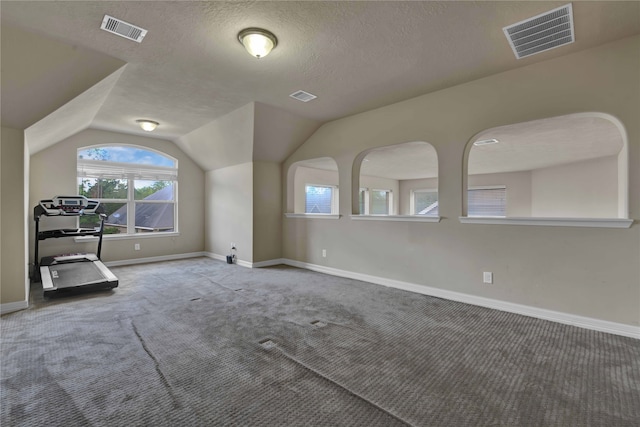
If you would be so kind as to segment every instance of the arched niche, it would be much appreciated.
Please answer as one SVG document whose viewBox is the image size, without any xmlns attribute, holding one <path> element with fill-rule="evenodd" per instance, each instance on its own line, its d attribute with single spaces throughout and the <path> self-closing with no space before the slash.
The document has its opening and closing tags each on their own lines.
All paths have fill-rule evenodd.
<svg viewBox="0 0 640 427">
<path fill-rule="evenodd" d="M 578 113 L 504 126 L 482 131 L 471 140 L 465 150 L 465 191 L 463 197 L 463 217 L 500 216 L 518 218 L 558 218 L 562 219 L 601 218 L 628 218 L 628 153 L 626 132 L 621 122 L 614 117 L 601 113 Z M 491 215 L 500 209 L 496 198 L 500 188 L 504 189 L 506 204 L 503 215 Z M 490 190 L 483 194 L 483 189 Z"/>
<path fill-rule="evenodd" d="M 287 174 L 287 212 L 297 214 L 322 215 L 339 215 L 339 197 L 338 190 L 339 176 L 337 162 L 332 158 L 326 157 L 298 161 L 289 167 Z"/>
<path fill-rule="evenodd" d="M 407 216 L 411 215 L 438 217 L 438 162 L 436 150 L 431 144 L 421 141 L 415 141 L 366 150 L 358 155 L 354 161 L 353 174 L 352 212 L 357 215 Z"/>
</svg>

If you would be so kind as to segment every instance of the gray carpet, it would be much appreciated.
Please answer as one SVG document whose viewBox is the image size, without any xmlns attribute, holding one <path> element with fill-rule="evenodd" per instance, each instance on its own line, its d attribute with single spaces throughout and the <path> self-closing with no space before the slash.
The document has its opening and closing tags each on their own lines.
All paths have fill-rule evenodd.
<svg viewBox="0 0 640 427">
<path fill-rule="evenodd" d="M 204 258 L 113 268 L 121 287 L 111 291 L 47 300 L 34 288 L 31 308 L 1 317 L 1 426 L 445 426 L 640 426 L 640 341 L 468 305 L 283 266 L 252 270 Z"/>
</svg>

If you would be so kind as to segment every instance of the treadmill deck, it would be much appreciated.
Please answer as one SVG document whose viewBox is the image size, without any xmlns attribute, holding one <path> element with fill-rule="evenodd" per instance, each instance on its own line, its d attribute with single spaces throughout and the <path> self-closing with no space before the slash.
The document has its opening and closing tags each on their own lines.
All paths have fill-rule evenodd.
<svg viewBox="0 0 640 427">
<path fill-rule="evenodd" d="M 90 285 L 97 286 L 101 286 L 113 288 L 118 286 L 118 280 L 101 261 L 85 261 L 71 262 L 40 267 L 43 289 L 45 292 L 58 290 L 62 289 L 77 288 Z"/>
</svg>

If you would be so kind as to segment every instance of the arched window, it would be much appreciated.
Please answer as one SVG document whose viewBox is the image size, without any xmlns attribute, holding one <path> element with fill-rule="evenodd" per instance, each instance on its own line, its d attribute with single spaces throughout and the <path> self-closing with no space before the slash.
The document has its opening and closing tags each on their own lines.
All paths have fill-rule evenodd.
<svg viewBox="0 0 640 427">
<path fill-rule="evenodd" d="M 144 147 L 121 145 L 115 146 L 97 146 L 78 148 L 77 165 L 78 189 L 80 194 L 90 198 L 100 200 L 106 209 L 105 234 L 167 233 L 177 231 L 177 185 L 178 167 L 177 160 L 171 157 Z M 89 217 L 81 217 L 82 226 L 93 226 L 89 223 L 96 219 Z"/>
<path fill-rule="evenodd" d="M 337 163 L 332 158 L 326 157 L 301 161 L 290 166 L 288 177 L 288 185 L 292 186 L 293 206 L 293 213 L 297 214 L 318 215 L 338 215 L 339 211 L 338 203 L 339 197 L 338 183 L 339 179 Z"/>
<path fill-rule="evenodd" d="M 564 218 L 627 218 L 627 159 L 626 136 L 622 126 L 614 117 L 596 113 L 581 113 L 499 127 L 482 132 L 473 140 L 468 148 L 467 201 L 466 209 L 467 217 Z"/>
<path fill-rule="evenodd" d="M 436 151 L 431 144 L 418 141 L 373 149 L 360 154 L 356 160 L 356 166 L 359 166 L 358 201 L 358 214 L 363 215 L 388 216 L 409 216 L 438 217 L 438 165 Z"/>
</svg>

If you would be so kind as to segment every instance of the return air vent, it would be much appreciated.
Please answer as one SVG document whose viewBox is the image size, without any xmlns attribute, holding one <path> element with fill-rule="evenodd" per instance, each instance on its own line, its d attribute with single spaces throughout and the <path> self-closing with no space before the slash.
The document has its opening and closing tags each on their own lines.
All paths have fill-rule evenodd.
<svg viewBox="0 0 640 427">
<path fill-rule="evenodd" d="M 306 92 L 302 90 L 300 90 L 288 95 L 291 97 L 295 99 L 304 102 L 308 102 L 318 97 L 310 93 Z"/>
<path fill-rule="evenodd" d="M 146 30 L 126 22 L 107 15 L 105 15 L 100 28 L 106 31 L 137 42 L 141 43 L 148 31 Z"/>
<path fill-rule="evenodd" d="M 569 4 L 534 17 L 503 28 L 503 30 L 511 46 L 517 59 L 520 59 L 568 44 L 575 42 L 572 10 L 572 6 L 570 2 Z"/>
</svg>

